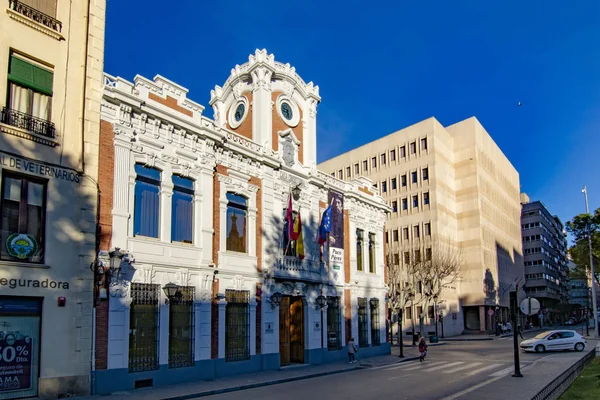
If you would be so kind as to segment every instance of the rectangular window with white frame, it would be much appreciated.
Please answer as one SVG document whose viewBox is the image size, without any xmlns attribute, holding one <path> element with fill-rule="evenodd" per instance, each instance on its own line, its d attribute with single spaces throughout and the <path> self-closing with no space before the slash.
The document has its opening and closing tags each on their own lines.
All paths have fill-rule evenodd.
<svg viewBox="0 0 600 400">
<path fill-rule="evenodd" d="M 228 201 L 226 221 L 226 250 L 235 252 L 246 253 L 247 231 L 248 199 L 240 195 L 230 192 L 229 191 L 226 195 Z"/>
<path fill-rule="evenodd" d="M 159 230 L 161 171 L 153 168 L 147 167 L 141 164 L 136 164 L 135 167 L 136 176 L 134 194 L 134 236 L 140 236 L 154 238 L 159 238 Z"/>
<path fill-rule="evenodd" d="M 172 215 L 171 236 L 172 242 L 193 243 L 193 223 L 194 217 L 193 208 L 194 186 L 194 181 L 174 174 L 172 178 L 174 186 L 172 201 Z"/>
<path fill-rule="evenodd" d="M 2 175 L 1 204 L 0 242 L 4 245 L 0 246 L 0 259 L 2 260 L 37 263 L 44 263 L 46 205 L 47 193 L 47 181 L 23 175 L 11 173 L 5 170 Z"/>
</svg>

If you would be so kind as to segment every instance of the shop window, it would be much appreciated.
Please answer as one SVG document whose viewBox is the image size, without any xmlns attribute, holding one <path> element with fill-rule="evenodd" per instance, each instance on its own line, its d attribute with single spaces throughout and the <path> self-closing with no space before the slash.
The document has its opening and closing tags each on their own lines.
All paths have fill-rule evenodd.
<svg viewBox="0 0 600 400">
<path fill-rule="evenodd" d="M 381 336 L 380 332 L 379 309 L 379 299 L 375 298 L 370 299 L 371 323 L 371 337 L 373 346 L 379 346 L 381 342 L 380 343 Z"/>
<path fill-rule="evenodd" d="M 226 245 L 226 250 L 245 253 L 246 252 L 247 232 L 247 212 L 248 208 L 247 203 L 248 200 L 244 197 L 230 192 L 226 194 L 228 202 L 227 209 L 227 215 L 226 219 L 227 223 L 226 230 L 227 234 Z"/>
<path fill-rule="evenodd" d="M 358 298 L 358 319 L 359 341 L 359 347 L 368 347 L 368 331 L 369 327 L 368 322 L 367 298 Z"/>
<path fill-rule="evenodd" d="M 179 295 L 169 301 L 169 368 L 175 368 L 193 366 L 194 362 L 194 309 L 195 287 L 181 287 Z"/>
<path fill-rule="evenodd" d="M 227 301 L 225 318 L 226 322 L 225 331 L 225 359 L 227 362 L 236 361 L 241 361 L 250 359 L 250 336 L 249 291 L 230 290 L 226 290 L 226 301 Z"/>
<path fill-rule="evenodd" d="M 134 198 L 134 236 L 142 236 L 154 238 L 159 238 L 159 233 L 160 197 L 161 173 L 159 170 L 139 164 L 135 164 L 135 169 L 136 175 Z"/>
<path fill-rule="evenodd" d="M 51 117 L 50 113 L 53 93 L 53 72 L 40 64 L 19 55 L 11 54 L 9 63 L 7 107 L 2 110 L 1 117 L 1 122 L 38 134 L 50 137 L 55 137 L 55 129 L 53 124 L 49 122 Z"/>
<path fill-rule="evenodd" d="M 371 273 L 375 273 L 375 233 L 369 233 L 369 272 Z"/>
<path fill-rule="evenodd" d="M 363 271 L 363 249 L 364 235 L 364 231 L 361 229 L 357 229 L 356 233 L 357 239 L 356 245 L 357 255 L 357 270 L 359 271 Z"/>
<path fill-rule="evenodd" d="M 137 372 L 154 370 L 158 370 L 159 366 L 159 311 L 160 285 L 156 284 L 132 283 L 130 287 L 131 301 L 129 335 L 129 358 L 128 362 L 129 372 Z"/>
<path fill-rule="evenodd" d="M 193 222 L 194 218 L 193 208 L 194 182 L 193 180 L 175 175 L 172 176 L 174 185 L 172 201 L 172 242 L 192 243 L 193 239 Z"/>
<path fill-rule="evenodd" d="M 328 305 L 327 310 L 327 345 L 329 350 L 336 350 L 342 348 L 341 331 L 341 318 L 340 297 L 328 297 L 327 302 Z"/>
<path fill-rule="evenodd" d="M 0 259 L 23 262 L 42 263 L 44 260 L 46 204 L 46 182 L 21 175 L 12 174 L 5 171 L 3 175 L 1 204 L 2 208 L 0 238 Z"/>
</svg>

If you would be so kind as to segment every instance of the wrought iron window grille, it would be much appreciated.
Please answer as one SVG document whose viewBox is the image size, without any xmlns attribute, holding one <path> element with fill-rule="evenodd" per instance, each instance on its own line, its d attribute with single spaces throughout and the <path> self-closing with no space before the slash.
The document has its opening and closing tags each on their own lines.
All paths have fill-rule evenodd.
<svg viewBox="0 0 600 400">
<path fill-rule="evenodd" d="M 358 311 L 359 345 L 361 347 L 368 347 L 368 323 L 367 298 L 358 298 Z"/>
<path fill-rule="evenodd" d="M 131 283 L 131 294 L 130 326 L 129 339 L 129 357 L 128 364 L 129 372 L 137 372 L 155 370 L 159 369 L 159 314 L 160 284 Z"/>
<path fill-rule="evenodd" d="M 12 10 L 45 26 L 58 32 L 62 32 L 62 22 L 30 6 L 25 4 L 21 1 L 17 0 L 9 0 L 9 8 L 12 8 Z"/>
<path fill-rule="evenodd" d="M 380 337 L 379 304 L 379 299 L 375 298 L 370 299 L 371 313 L 371 340 L 373 346 L 379 346 L 381 343 Z"/>
<path fill-rule="evenodd" d="M 55 138 L 55 126 L 52 122 L 32 116 L 28 114 L 5 107 L 3 107 L 0 113 L 0 122 L 18 128 L 23 129 L 29 132 L 51 138 Z"/>
<path fill-rule="evenodd" d="M 250 316 L 249 309 L 250 291 L 226 290 L 225 297 L 227 304 L 226 308 L 225 355 L 226 362 L 237 361 L 241 361 L 250 359 Z"/>
<path fill-rule="evenodd" d="M 178 293 L 169 302 L 169 368 L 176 368 L 194 366 L 194 344 L 195 336 L 194 309 L 195 287 L 180 287 Z"/>
<path fill-rule="evenodd" d="M 340 297 L 328 297 L 327 302 L 327 346 L 329 350 L 336 350 L 341 349 L 342 345 L 341 336 L 341 316 Z"/>
</svg>

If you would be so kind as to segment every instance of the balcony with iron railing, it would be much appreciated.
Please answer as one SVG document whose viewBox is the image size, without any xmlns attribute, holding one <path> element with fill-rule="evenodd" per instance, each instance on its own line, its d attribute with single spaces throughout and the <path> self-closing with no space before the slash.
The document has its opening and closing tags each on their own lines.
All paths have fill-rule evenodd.
<svg viewBox="0 0 600 400">
<path fill-rule="evenodd" d="M 31 115 L 5 107 L 3 107 L 0 113 L 0 123 L 12 126 L 27 131 L 27 132 L 43 136 L 51 139 L 55 138 L 55 124 L 49 121 L 35 117 Z"/>
<path fill-rule="evenodd" d="M 55 31 L 60 33 L 62 30 L 62 22 L 49 15 L 46 14 L 18 0 L 9 0 L 9 8 L 13 10 L 14 12 L 22 15 Z"/>
<path fill-rule="evenodd" d="M 273 268 L 274 277 L 285 279 L 299 280 L 320 281 L 327 276 L 325 270 L 325 264 L 319 260 L 303 259 L 293 256 L 289 256 L 280 254 L 275 257 L 275 262 Z"/>
</svg>

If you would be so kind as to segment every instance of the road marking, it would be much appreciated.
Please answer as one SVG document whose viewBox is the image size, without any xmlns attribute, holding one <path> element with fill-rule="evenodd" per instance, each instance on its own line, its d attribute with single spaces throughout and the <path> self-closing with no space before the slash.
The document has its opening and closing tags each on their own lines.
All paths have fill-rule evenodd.
<svg viewBox="0 0 600 400">
<path fill-rule="evenodd" d="M 438 361 L 440 362 L 433 362 L 421 363 L 414 366 L 413 367 L 404 369 L 404 371 L 415 370 L 428 367 L 435 365 L 438 365 L 444 363 L 443 361 Z"/>
<path fill-rule="evenodd" d="M 503 366 L 505 364 L 491 364 L 467 373 L 468 376 L 472 376 L 481 372 L 499 367 Z"/>
<path fill-rule="evenodd" d="M 443 373 L 448 374 L 458 372 L 458 371 L 474 367 L 483 364 L 479 362 L 470 364 L 462 366 L 461 366 L 444 371 L 443 372 Z"/>
<path fill-rule="evenodd" d="M 511 366 L 504 369 L 489 375 L 489 376 L 494 377 L 502 377 L 508 374 L 513 371 L 514 371 L 514 366 Z"/>
<path fill-rule="evenodd" d="M 455 363 L 446 364 L 440 365 L 442 366 L 437 366 L 432 368 L 424 369 L 423 371 L 429 372 L 438 370 L 449 367 L 462 364 L 465 362 L 453 362 Z"/>
<path fill-rule="evenodd" d="M 400 364 L 402 365 L 395 366 L 390 368 L 386 368 L 385 371 L 389 371 L 398 369 L 402 369 L 408 367 L 416 365 L 418 365 L 418 363 L 414 362 L 404 362 Z"/>
<path fill-rule="evenodd" d="M 491 383 L 501 379 L 504 377 L 502 376 L 497 376 L 499 377 L 492 378 L 486 381 L 480 383 L 464 390 L 456 393 L 450 396 L 448 396 L 440 400 L 453 400 L 480 388 Z"/>
</svg>

